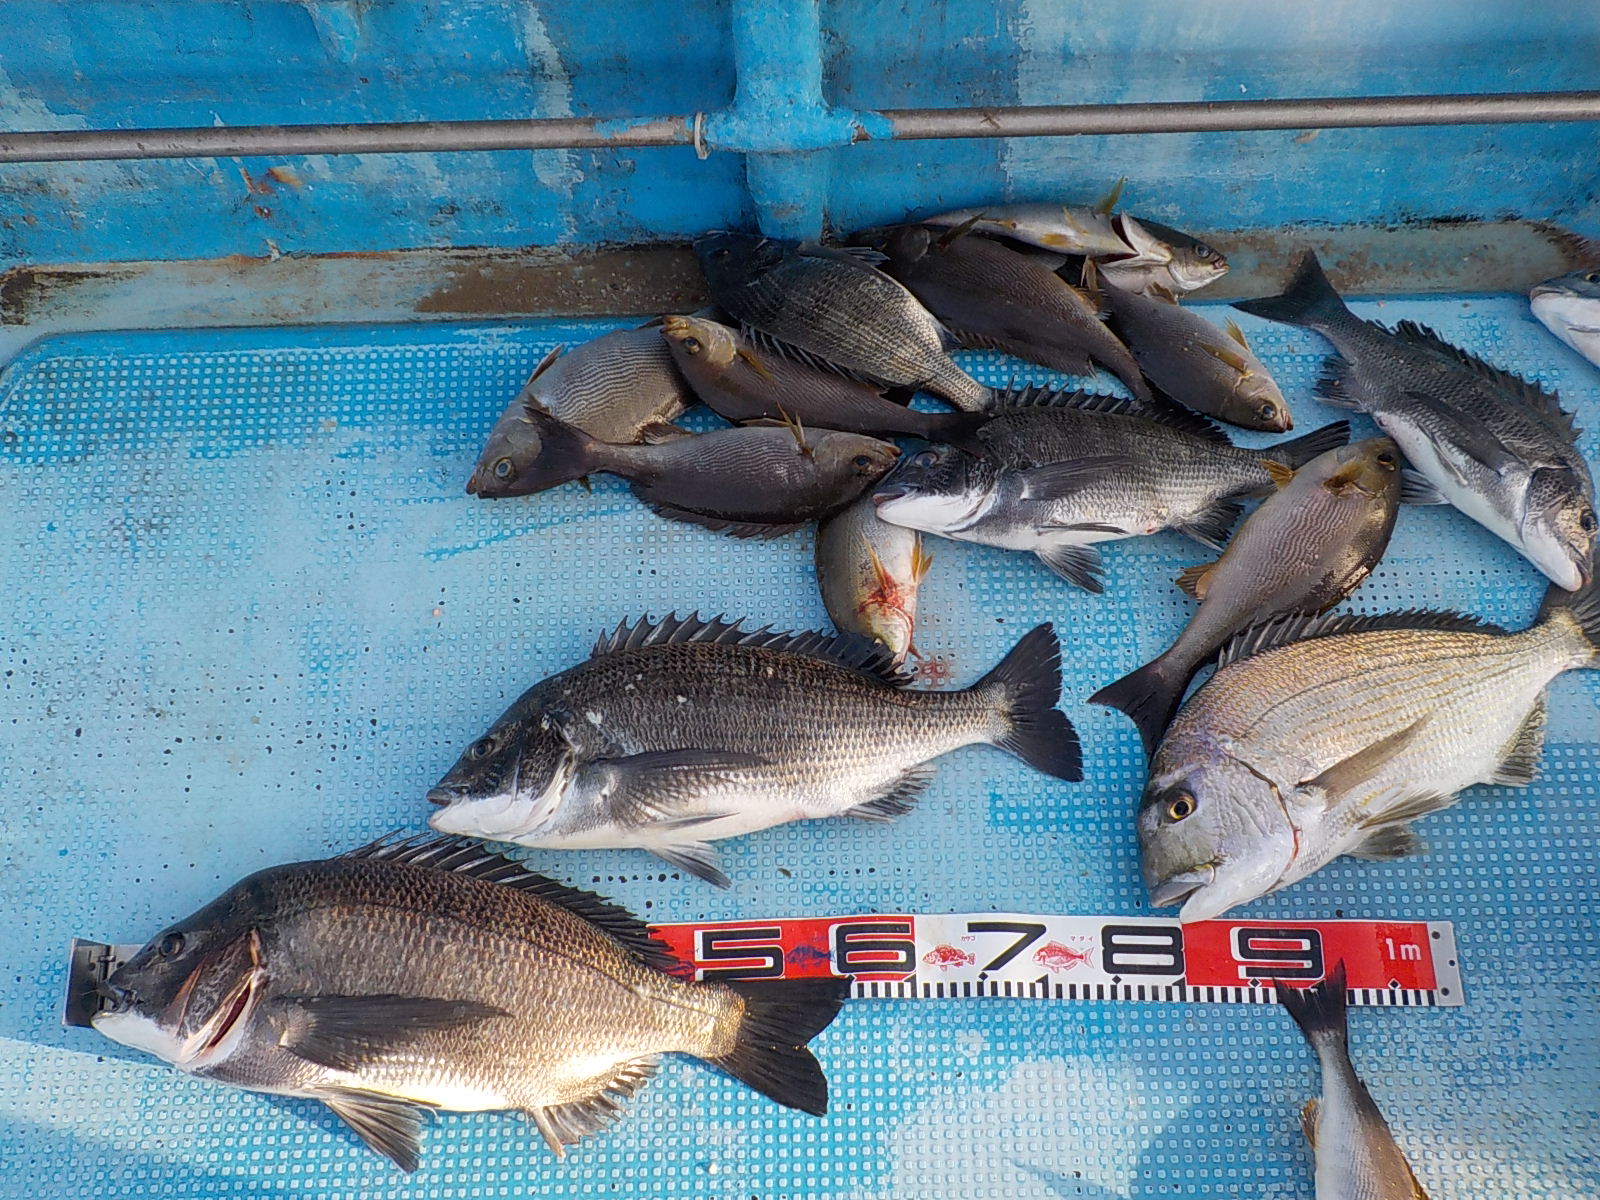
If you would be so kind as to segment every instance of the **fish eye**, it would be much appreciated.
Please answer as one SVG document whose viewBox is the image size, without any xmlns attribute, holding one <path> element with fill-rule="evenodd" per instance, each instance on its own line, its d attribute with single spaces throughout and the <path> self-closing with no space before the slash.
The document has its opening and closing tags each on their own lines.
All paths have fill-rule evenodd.
<svg viewBox="0 0 1600 1200">
<path fill-rule="evenodd" d="M 1206 244 L 1202 243 L 1196 243 L 1194 247 L 1194 253 L 1203 260 L 1208 260 L 1216 256 L 1216 252 Z"/>
<path fill-rule="evenodd" d="M 700 352 L 702 348 L 701 342 L 697 339 L 693 337 L 687 337 L 682 340 L 681 344 L 688 353 L 692 355 Z"/>
<path fill-rule="evenodd" d="M 474 742 L 469 748 L 467 752 L 468 757 L 478 761 L 493 751 L 495 745 L 493 737 L 484 737 Z"/>
<path fill-rule="evenodd" d="M 930 449 L 921 451 L 911 458 L 912 465 L 920 467 L 929 467 L 935 465 L 939 459 L 938 452 Z"/>
<path fill-rule="evenodd" d="M 1272 401 L 1266 401 L 1257 410 L 1258 414 L 1261 418 L 1268 419 L 1275 417 L 1277 414 L 1277 406 Z"/>
<path fill-rule="evenodd" d="M 1590 271 L 1585 273 L 1583 277 L 1585 282 L 1593 284 L 1600 283 L 1600 272 Z"/>
<path fill-rule="evenodd" d="M 1579 515 L 1578 522 L 1581 530 L 1588 533 L 1596 532 L 1597 526 L 1597 519 L 1593 510 L 1586 509 Z"/>
<path fill-rule="evenodd" d="M 511 479 L 516 474 L 515 465 L 509 457 L 502 457 L 493 464 L 493 472 L 496 478 L 503 480 Z"/>
<path fill-rule="evenodd" d="M 183 952 L 185 945 L 185 938 L 181 933 L 171 932 L 162 937 L 157 947 L 157 953 L 163 959 L 174 959 Z"/>
<path fill-rule="evenodd" d="M 714 258 L 724 259 L 730 256 L 732 252 L 730 248 L 726 247 L 717 248 L 713 253 Z"/>
<path fill-rule="evenodd" d="M 1376 458 L 1377 463 L 1387 468 L 1391 468 L 1396 465 L 1396 457 L 1391 453 L 1386 451 L 1379 454 Z"/>
<path fill-rule="evenodd" d="M 852 460 L 853 465 L 858 468 L 863 469 L 869 468 L 873 465 L 873 461 L 872 457 L 866 454 L 857 454 Z"/>
<path fill-rule="evenodd" d="M 1190 793 L 1181 793 L 1172 800 L 1168 806 L 1167 812 L 1170 819 L 1175 822 L 1182 821 L 1193 813 L 1197 806 L 1195 798 Z"/>
</svg>

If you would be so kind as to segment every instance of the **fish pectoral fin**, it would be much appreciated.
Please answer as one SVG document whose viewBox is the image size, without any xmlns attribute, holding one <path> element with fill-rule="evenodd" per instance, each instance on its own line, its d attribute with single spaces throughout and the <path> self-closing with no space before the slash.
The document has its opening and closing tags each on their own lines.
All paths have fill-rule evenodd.
<svg viewBox="0 0 1600 1200">
<path fill-rule="evenodd" d="M 1348 857 L 1369 861 L 1389 861 L 1415 855 L 1422 850 L 1422 842 L 1408 824 L 1396 823 L 1377 826 L 1356 846 L 1344 853 Z"/>
<path fill-rule="evenodd" d="M 1395 788 L 1381 794 L 1366 805 L 1367 813 L 1361 823 L 1364 828 L 1376 828 L 1407 823 L 1450 806 L 1456 799 L 1455 794 Z"/>
<path fill-rule="evenodd" d="M 606 772 L 611 778 L 607 803 L 611 816 L 621 824 L 639 826 L 686 818 L 682 808 L 711 790 L 729 784 L 733 772 L 762 765 L 769 761 L 761 755 L 733 751 L 682 748 L 646 752 L 628 756 L 600 759 L 588 765 L 584 770 Z"/>
<path fill-rule="evenodd" d="M 1503 750 L 1501 760 L 1487 783 L 1508 786 L 1525 786 L 1532 783 L 1537 776 L 1544 743 L 1548 716 L 1548 707 L 1546 697 L 1541 694 L 1528 716 Z"/>
<path fill-rule="evenodd" d="M 1317 1146 L 1321 1108 L 1320 1099 L 1313 1097 L 1305 1102 L 1300 1111 L 1302 1132 L 1311 1148 L 1314 1152 Z"/>
<path fill-rule="evenodd" d="M 1187 567 L 1175 578 L 1175 583 L 1185 594 L 1198 601 L 1204 601 L 1209 585 L 1209 580 L 1217 565 L 1216 561 Z"/>
<path fill-rule="evenodd" d="M 1101 579 L 1103 564 L 1099 552 L 1091 545 L 1065 544 L 1046 547 L 1035 552 L 1041 562 L 1059 577 L 1094 594 L 1100 594 L 1105 590 Z"/>
<path fill-rule="evenodd" d="M 1432 506 L 1448 504 L 1449 500 L 1438 488 L 1419 472 L 1409 468 L 1403 468 L 1401 474 L 1401 486 L 1399 501 L 1402 505 Z"/>
<path fill-rule="evenodd" d="M 692 436 L 690 432 L 675 424 L 664 420 L 651 420 L 640 427 L 638 439 L 641 443 L 654 445 L 672 441 L 685 437 Z"/>
<path fill-rule="evenodd" d="M 1520 458 L 1485 426 L 1471 421 L 1454 408 L 1428 393 L 1408 389 L 1404 394 L 1413 404 L 1422 409 L 1438 424 L 1446 427 L 1452 443 L 1473 460 L 1487 468 L 1501 474 L 1520 465 Z M 1438 456 L 1443 463 L 1466 482 L 1446 453 Z"/>
<path fill-rule="evenodd" d="M 330 1087 L 317 1090 L 313 1096 L 329 1107 L 367 1146 L 390 1160 L 403 1171 L 410 1173 L 416 1170 L 420 1161 L 420 1139 L 425 1107 L 415 1103 L 376 1093 L 346 1088 Z"/>
<path fill-rule="evenodd" d="M 1411 744 L 1425 721 L 1420 719 L 1358 750 L 1314 776 L 1300 782 L 1300 787 L 1320 790 L 1326 798 L 1326 804 L 1331 807 L 1351 791 L 1362 786 Z M 1369 808 L 1375 817 L 1382 807 Z"/>
<path fill-rule="evenodd" d="M 1251 373 L 1248 363 L 1237 349 L 1200 341 L 1197 345 L 1200 350 L 1222 363 L 1241 376 L 1246 376 Z"/>
<path fill-rule="evenodd" d="M 1113 454 L 1091 456 L 1038 466 L 1021 472 L 1021 499 L 1043 501 L 1058 500 L 1113 476 L 1118 472 L 1133 469 L 1139 464 L 1129 455 Z"/>
<path fill-rule="evenodd" d="M 708 842 L 689 841 L 665 846 L 653 845 L 647 848 L 654 854 L 671 865 L 721 888 L 731 887 L 731 880 L 718 868 L 716 851 Z"/>
<path fill-rule="evenodd" d="M 1184 521 L 1174 524 L 1172 528 L 1209 549 L 1220 552 L 1242 512 L 1242 507 L 1234 501 L 1223 499 Z"/>
<path fill-rule="evenodd" d="M 353 1071 L 376 1058 L 382 1058 L 409 1042 L 415 1034 L 425 1031 L 452 1028 L 484 1020 L 511 1016 L 505 1009 L 474 1001 L 403 995 L 325 996 L 281 997 L 273 1000 L 265 1016 L 278 1035 L 278 1044 L 302 1059 L 337 1070 Z"/>
<path fill-rule="evenodd" d="M 911 811 L 933 778 L 934 769 L 926 765 L 919 765 L 909 769 L 894 779 L 882 793 L 872 799 L 845 810 L 841 815 L 858 819 L 879 822 L 890 821 Z"/>
<path fill-rule="evenodd" d="M 601 1131 L 624 1115 L 623 1102 L 653 1077 L 658 1069 L 658 1060 L 652 1057 L 628 1061 L 618 1065 L 610 1075 L 597 1082 L 596 1089 L 591 1095 L 564 1104 L 523 1109 L 523 1113 L 535 1123 L 546 1143 L 559 1159 L 564 1156 L 566 1146 L 577 1144 L 585 1137 Z"/>
<path fill-rule="evenodd" d="M 1261 464 L 1277 489 L 1282 489 L 1288 486 L 1295 476 L 1294 469 L 1282 463 L 1269 459 L 1263 459 Z M 1338 492 L 1338 487 L 1329 489 Z"/>
</svg>

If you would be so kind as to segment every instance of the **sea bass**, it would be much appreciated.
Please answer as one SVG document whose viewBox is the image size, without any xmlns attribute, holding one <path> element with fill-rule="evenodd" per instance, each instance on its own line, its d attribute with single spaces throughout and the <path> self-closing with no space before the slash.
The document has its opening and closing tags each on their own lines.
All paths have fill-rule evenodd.
<svg viewBox="0 0 1600 1200">
<path fill-rule="evenodd" d="M 198 1076 L 255 1091 L 320 1100 L 374 1149 L 408 1172 L 417 1168 L 424 1110 L 519 1110 L 533 1122 L 555 1154 L 622 1116 L 621 1103 L 654 1076 L 663 1053 L 689 1054 L 720 1068 L 784 1105 L 820 1115 L 828 1108 L 826 1078 L 805 1043 L 831 1023 L 849 986 L 844 979 L 745 984 L 696 983 L 665 974 L 678 963 L 644 924 L 599 897 L 549 880 L 474 843 L 427 835 L 379 841 L 337 858 L 279 866 L 258 872 L 158 935 L 112 974 L 104 988 L 111 1002 L 92 1021 L 99 1032 Z"/>
<path fill-rule="evenodd" d="M 1278 996 L 1318 1058 L 1322 1075 L 1322 1096 L 1308 1101 L 1302 1111 L 1302 1129 L 1315 1154 L 1315 1200 L 1429 1200 L 1393 1137 L 1378 1106 L 1355 1070 L 1349 1054 L 1347 1018 L 1347 976 L 1341 961 L 1323 982 L 1304 989 L 1277 983 Z"/>
<path fill-rule="evenodd" d="M 990 390 L 963 372 L 948 355 L 949 335 L 904 287 L 859 256 L 837 248 L 807 246 L 751 235 L 720 232 L 700 237 L 693 245 L 713 298 L 730 315 L 769 346 L 818 365 L 891 386 L 924 389 L 962 409 L 976 412 L 987 405 Z"/>
<path fill-rule="evenodd" d="M 1600 665 L 1600 586 L 1592 581 L 1577 594 L 1551 588 L 1536 625 L 1515 634 L 1457 614 L 1423 613 L 1285 618 L 1245 633 L 1222 655 L 1222 666 L 1182 707 L 1155 753 L 1137 820 L 1146 883 L 1157 908 L 1184 901 L 1181 921 L 1205 920 L 1308 876 L 1341 855 L 1377 859 L 1408 855 L 1418 847 L 1409 822 L 1455 803 L 1461 790 L 1478 782 L 1523 787 L 1535 778 L 1546 727 L 1545 687 L 1561 672 Z"/>
<path fill-rule="evenodd" d="M 991 743 L 1058 779 L 1081 779 L 1080 745 L 1070 722 L 1054 707 L 1060 691 L 1059 644 L 1048 623 L 1033 630 L 983 679 L 961 692 L 914 691 L 885 647 L 853 635 L 779 633 L 690 616 L 625 623 L 599 641 L 590 659 L 527 690 L 460 758 L 427 798 L 441 807 L 429 821 L 438 830 L 550 848 L 640 847 L 708 881 L 727 886 L 709 842 L 792 821 L 845 815 L 882 822 L 909 811 L 932 777 L 929 761 L 963 746 Z"/>
<path fill-rule="evenodd" d="M 885 474 L 900 453 L 895 445 L 854 433 L 806 430 L 798 426 L 749 426 L 684 437 L 653 445 L 615 445 L 598 441 L 547 414 L 531 409 L 527 415 L 544 448 L 537 463 L 521 477 L 530 491 L 544 490 L 599 471 L 628 479 L 636 496 L 660 516 L 699 525 L 740 538 L 768 538 L 782 535 L 844 507 Z"/>
<path fill-rule="evenodd" d="M 904 225 L 860 232 L 854 239 L 882 252 L 888 258 L 882 269 L 901 283 L 967 348 L 995 349 L 1070 375 L 1089 375 L 1100 365 L 1116 376 L 1135 397 L 1148 403 L 1152 398 L 1137 363 L 1127 347 L 1101 322 L 1097 304 L 1042 264 L 1027 255 L 961 229 L 943 231 L 924 225 Z"/>
<path fill-rule="evenodd" d="M 1212 424 L 1186 413 L 1148 410 L 1122 398 L 1028 388 L 998 396 L 993 417 L 975 433 L 981 455 L 955 447 L 932 447 L 907 456 L 873 493 L 881 519 L 940 536 L 1035 553 L 1047 567 L 1068 581 L 1093 592 L 1102 591 L 1100 558 L 1093 543 L 1175 529 L 1217 550 L 1242 511 L 1234 498 L 1273 488 L 1268 461 L 1295 468 L 1347 439 L 1349 424 L 1342 422 L 1260 450 L 1236 447 Z"/>
<path fill-rule="evenodd" d="M 705 405 L 729 421 L 794 420 L 805 426 L 848 431 L 883 437 L 905 436 L 934 441 L 962 441 L 985 418 L 980 414 L 919 411 L 887 397 L 882 387 L 850 378 L 786 356 L 762 352 L 737 330 L 707 319 L 669 315 L 662 320 L 661 334 L 685 378 Z"/>
<path fill-rule="evenodd" d="M 686 433 L 671 422 L 696 401 L 654 328 L 648 327 L 607 333 L 564 353 L 561 346 L 547 354 L 492 429 L 465 490 L 488 499 L 526 494 L 533 489 L 525 481 L 544 448 L 526 413 L 531 404 L 600 440 L 619 444 L 666 440 Z"/>
<path fill-rule="evenodd" d="M 879 520 L 872 496 L 864 495 L 845 509 L 819 524 L 815 546 L 815 565 L 822 597 L 832 622 L 842 632 L 853 633 L 877 640 L 889 648 L 897 664 L 913 649 L 918 590 L 932 560 L 922 546 L 920 533 Z"/>
<path fill-rule="evenodd" d="M 1274 432 L 1287 432 L 1293 423 L 1286 401 L 1269 372 L 1253 353 L 1242 331 L 1231 321 L 1221 330 L 1190 309 L 1184 308 L 1164 293 L 1148 296 L 1126 291 L 1103 279 L 1099 290 L 1109 311 L 1111 328 L 1123 339 L 1146 377 L 1163 393 L 1191 409 L 1244 428 Z"/>
<path fill-rule="evenodd" d="M 1600 271 L 1590 269 L 1574 272 L 1536 285 L 1530 292 L 1531 311 L 1556 337 L 1593 363 L 1600 365 Z"/>
<path fill-rule="evenodd" d="M 1240 630 L 1287 613 L 1319 613 L 1342 601 L 1362 583 L 1388 547 L 1404 489 L 1398 449 L 1389 438 L 1376 438 L 1328 451 L 1295 472 L 1274 465 L 1280 488 L 1244 521 L 1217 562 L 1187 569 L 1177 584 L 1202 605 L 1173 645 L 1153 661 L 1091 696 L 1090 701 L 1127 712 L 1139 729 L 1148 753 L 1153 751 L 1193 675 L 1223 643 Z"/>
<path fill-rule="evenodd" d="M 1394 439 L 1409 460 L 1451 503 L 1511 544 L 1561 588 L 1577 589 L 1587 582 L 1595 552 L 1597 524 L 1591 473 L 1576 445 L 1578 432 L 1556 397 L 1451 345 L 1423 326 L 1401 321 L 1392 332 L 1351 313 L 1327 280 L 1314 253 L 1304 253 L 1287 290 L 1280 296 L 1235 304 L 1246 312 L 1314 329 L 1333 343 L 1340 356 L 1331 360 L 1316 390 L 1329 403 L 1366 412 Z"/>
</svg>

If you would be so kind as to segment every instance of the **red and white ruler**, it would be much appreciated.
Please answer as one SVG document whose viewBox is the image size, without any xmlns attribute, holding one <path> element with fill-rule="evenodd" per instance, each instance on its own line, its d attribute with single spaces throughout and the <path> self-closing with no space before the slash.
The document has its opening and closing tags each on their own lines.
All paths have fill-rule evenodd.
<svg viewBox="0 0 1600 1200">
<path fill-rule="evenodd" d="M 788 979 L 850 975 L 857 998 L 1016 998 L 1177 1002 L 1275 1003 L 1274 979 L 1311 984 L 1344 962 L 1352 1004 L 1456 1007 L 1464 1002 L 1453 930 L 1449 922 L 1345 920 L 1286 922 L 1220 920 L 1183 925 L 1170 919 L 985 913 L 929 915 L 906 914 L 667 924 L 654 926 L 658 934 L 701 979 Z"/>
<path fill-rule="evenodd" d="M 695 978 L 731 980 L 790 979 L 849 976 L 857 999 L 923 999 L 1010 998 L 1208 1003 L 1275 1003 L 1275 978 L 1310 985 L 1344 962 L 1351 1004 L 1424 1007 L 1463 1005 L 1464 999 L 1452 925 L 1447 922 L 1347 920 L 1284 922 L 1220 920 L 1183 925 L 1172 919 L 986 913 L 982 914 L 885 914 L 661 924 L 652 926 Z M 101 1002 L 95 987 L 140 947 L 73 940 L 64 1021 L 85 1026 Z"/>
</svg>

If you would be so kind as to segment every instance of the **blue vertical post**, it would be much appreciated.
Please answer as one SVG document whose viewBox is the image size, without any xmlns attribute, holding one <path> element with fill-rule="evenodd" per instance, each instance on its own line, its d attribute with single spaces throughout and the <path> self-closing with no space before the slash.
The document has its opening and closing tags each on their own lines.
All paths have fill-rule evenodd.
<svg viewBox="0 0 1600 1200">
<path fill-rule="evenodd" d="M 708 120 L 707 141 L 720 148 L 739 151 L 745 154 L 746 180 L 761 231 L 774 236 L 816 239 L 823 229 L 828 189 L 828 161 L 821 149 L 850 143 L 853 125 L 849 114 L 832 112 L 823 99 L 819 0 L 734 0 L 732 26 L 737 83 L 732 109 Z"/>
</svg>

